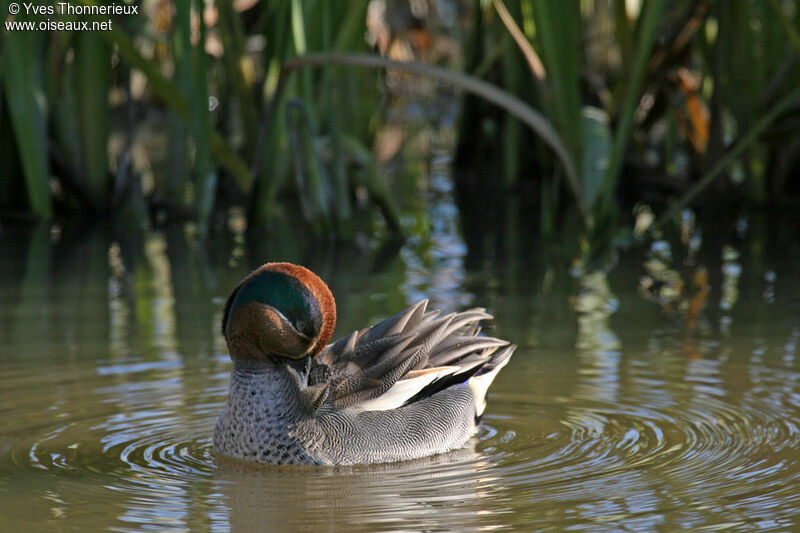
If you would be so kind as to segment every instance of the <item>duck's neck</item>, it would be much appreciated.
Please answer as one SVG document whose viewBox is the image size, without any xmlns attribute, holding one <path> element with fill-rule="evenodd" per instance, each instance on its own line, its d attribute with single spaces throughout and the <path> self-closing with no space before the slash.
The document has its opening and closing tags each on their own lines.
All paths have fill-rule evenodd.
<svg viewBox="0 0 800 533">
<path fill-rule="evenodd" d="M 233 367 L 232 372 L 246 378 L 251 378 L 255 376 L 260 376 L 278 374 L 290 376 L 289 366 L 299 375 L 302 382 L 307 379 L 307 375 L 311 367 L 311 357 L 299 359 L 283 358 L 274 359 L 270 358 L 232 357 Z"/>
<path fill-rule="evenodd" d="M 244 409 L 258 417 L 285 417 L 294 418 L 300 409 L 300 396 L 298 380 L 287 368 L 285 363 L 268 360 L 256 360 L 248 358 L 234 358 L 229 395 L 229 406 L 240 409 Z"/>
<path fill-rule="evenodd" d="M 233 375 L 239 375 L 243 377 L 248 377 L 256 375 L 261 375 L 278 371 L 276 362 L 270 359 L 264 360 L 246 357 L 233 357 L 232 360 L 233 364 L 232 371 Z"/>
</svg>

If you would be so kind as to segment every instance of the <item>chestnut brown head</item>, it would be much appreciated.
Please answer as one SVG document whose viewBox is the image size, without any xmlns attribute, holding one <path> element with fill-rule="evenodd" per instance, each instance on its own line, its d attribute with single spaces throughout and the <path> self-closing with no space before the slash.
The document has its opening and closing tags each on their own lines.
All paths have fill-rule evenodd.
<svg viewBox="0 0 800 533">
<path fill-rule="evenodd" d="M 260 359 L 277 356 L 297 359 L 318 354 L 331 338 L 336 322 L 336 311 L 334 299 L 326 284 L 309 269 L 289 263 L 267 263 L 254 271 L 239 284 L 228 299 L 223 313 L 222 330 L 232 357 Z"/>
</svg>

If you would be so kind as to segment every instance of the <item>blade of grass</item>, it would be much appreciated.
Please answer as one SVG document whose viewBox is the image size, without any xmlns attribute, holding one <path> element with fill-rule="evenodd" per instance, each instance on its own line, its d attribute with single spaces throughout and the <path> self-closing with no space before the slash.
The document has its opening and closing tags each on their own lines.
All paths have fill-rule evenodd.
<svg viewBox="0 0 800 533">
<path fill-rule="evenodd" d="M 581 129 L 583 134 L 582 187 L 584 205 L 593 206 L 602 188 L 603 178 L 607 169 L 608 161 L 611 145 L 611 135 L 607 113 L 603 110 L 585 105 L 582 111 L 582 122 Z"/>
<path fill-rule="evenodd" d="M 217 28 L 223 44 L 224 52 L 222 59 L 225 65 L 225 75 L 230 85 L 239 107 L 237 115 L 243 123 L 244 129 L 243 141 L 246 157 L 252 157 L 257 131 L 257 113 L 253 96 L 254 68 L 252 60 L 246 53 L 241 20 L 234 8 L 234 4 L 228 0 L 216 0 L 215 4 L 219 15 L 219 23 Z"/>
<path fill-rule="evenodd" d="M 523 32 L 517 24 L 502 0 L 492 0 L 494 7 L 508 31 L 523 54 L 534 77 L 541 82 L 545 81 L 546 75 L 544 65 L 533 47 Z"/>
<path fill-rule="evenodd" d="M 315 145 L 315 128 L 309 111 L 302 100 L 297 99 L 287 103 L 286 108 L 287 129 L 288 133 L 290 150 L 292 157 L 301 205 L 306 219 L 318 233 L 331 227 L 331 220 L 329 180 Z"/>
<path fill-rule="evenodd" d="M 76 37 L 75 60 L 77 90 L 78 118 L 82 150 L 83 168 L 93 204 L 91 208 L 100 212 L 107 207 L 111 186 L 108 169 L 108 155 L 109 117 L 108 96 L 110 85 L 110 59 L 109 52 L 99 32 L 79 32 Z"/>
<path fill-rule="evenodd" d="M 335 100 L 337 96 L 344 97 L 343 84 L 340 77 L 334 78 L 334 66 L 326 65 L 323 69 L 320 89 L 322 93 L 317 100 L 323 102 L 327 111 L 321 120 L 327 119 L 327 130 L 332 142 L 332 148 L 329 153 L 328 174 L 333 178 L 331 182 L 335 203 L 332 215 L 336 220 L 339 234 L 350 234 L 349 222 L 351 217 L 350 194 L 348 179 L 344 163 L 342 144 L 342 133 L 345 122 L 344 112 L 346 106 L 337 104 Z M 332 27 L 336 22 L 332 20 L 336 10 L 330 9 L 324 9 L 321 17 L 322 27 L 322 50 L 331 50 L 332 32 Z"/>
<path fill-rule="evenodd" d="M 651 50 L 656 38 L 659 25 L 667 3 L 663 0 L 651 0 L 643 4 L 637 35 L 637 44 L 626 92 L 622 105 L 607 168 L 603 180 L 602 192 L 598 199 L 600 211 L 607 213 L 611 211 L 613 197 L 622 164 L 623 155 L 632 131 L 634 115 L 639 99 L 639 95 Z"/>
<path fill-rule="evenodd" d="M 45 78 L 48 102 L 59 102 L 50 111 L 51 136 L 52 148 L 51 155 L 60 158 L 60 165 L 67 167 L 74 176 L 83 176 L 82 138 L 80 132 L 80 124 L 75 115 L 75 110 L 78 109 L 76 92 L 78 85 L 74 65 L 65 68 L 66 55 L 71 52 L 75 34 L 57 33 L 52 35 L 47 52 L 47 74 Z M 90 192 L 81 181 L 80 186 L 81 193 L 65 195 L 64 200 L 67 207 L 71 209 L 83 209 L 85 204 L 92 204 Z M 63 179 L 63 174 L 58 177 Z M 53 168 L 54 173 L 58 170 Z"/>
<path fill-rule="evenodd" d="M 298 55 L 303 55 L 307 52 L 307 48 L 305 30 L 305 22 L 303 13 L 302 0 L 291 0 L 291 24 L 293 40 L 295 51 Z"/>
<path fill-rule="evenodd" d="M 335 37 L 332 50 L 338 52 L 343 52 L 365 47 L 364 30 L 364 24 L 367 14 L 367 8 L 369 4 L 369 0 L 350 1 L 346 7 L 343 20 L 338 20 L 338 30 Z"/>
<path fill-rule="evenodd" d="M 27 195 L 32 211 L 44 220 L 52 219 L 53 212 L 49 181 L 49 173 L 47 152 L 46 105 L 40 70 L 40 63 L 37 59 L 43 36 L 41 32 L 6 32 L 2 55 L 2 72 L 11 120 L 24 172 Z"/>
<path fill-rule="evenodd" d="M 249 193 L 247 216 L 249 228 L 263 228 L 271 215 L 279 211 L 276 195 L 289 174 L 290 163 L 286 144 L 285 121 L 275 121 L 271 127 L 266 127 L 271 111 L 283 108 L 286 96 L 278 89 L 281 82 L 281 66 L 290 53 L 291 35 L 291 5 L 287 2 L 281 2 L 270 6 L 270 13 L 263 34 L 266 38 L 264 56 L 267 70 L 261 91 L 265 102 L 270 102 L 262 107 L 262 113 L 251 165 L 253 178 Z"/>
<path fill-rule="evenodd" d="M 295 55 L 302 56 L 308 52 L 308 45 L 306 37 L 306 20 L 304 15 L 303 4 L 302 0 L 291 0 L 291 18 L 292 40 Z M 308 102 L 307 105 L 313 110 L 314 106 L 312 88 L 312 80 L 310 71 L 305 71 L 301 73 L 300 95 Z"/>
<path fill-rule="evenodd" d="M 625 1 L 618 1 L 614 3 L 614 25 L 616 41 L 619 47 L 621 59 L 621 65 L 626 65 L 630 64 L 630 59 L 634 49 L 633 36 L 631 30 L 631 25 L 628 18 L 626 3 Z"/>
<path fill-rule="evenodd" d="M 800 53 L 800 32 L 795 24 L 785 12 L 777 0 L 768 0 L 771 9 L 772 9 L 779 19 L 781 27 L 785 33 L 789 42 L 794 49 L 796 53 Z M 795 4 L 794 8 L 795 10 L 799 7 Z"/>
<path fill-rule="evenodd" d="M 3 170 L 6 179 L 0 179 L 0 209 L 8 215 L 11 209 L 28 208 L 26 187 L 23 170 L 21 166 L 20 156 L 5 99 L 0 96 L 0 166 Z M 2 75 L 0 77 L 0 94 L 3 93 Z M 12 176 L 16 178 L 8 178 Z"/>
<path fill-rule="evenodd" d="M 190 129 L 188 122 L 175 109 L 169 109 L 168 126 L 169 135 L 168 148 L 167 175 L 156 183 L 157 190 L 176 205 L 183 205 L 185 201 L 186 187 L 191 172 L 189 159 Z M 193 80 L 191 33 L 191 21 L 190 10 L 184 6 L 176 7 L 171 41 L 172 47 L 172 60 L 174 64 L 173 81 L 185 99 L 191 93 Z"/>
<path fill-rule="evenodd" d="M 760 30 L 751 23 L 756 16 L 757 6 L 749 2 L 725 3 L 720 14 L 720 28 L 719 39 L 726 39 L 725 75 L 722 80 L 726 106 L 735 119 L 738 134 L 750 128 L 758 116 L 765 75 L 764 62 L 761 58 L 761 47 Z"/>
<path fill-rule="evenodd" d="M 503 184 L 508 190 L 512 187 L 519 176 L 523 152 L 523 131 L 522 124 L 512 115 L 507 115 L 503 125 L 504 130 L 502 139 L 503 145 L 503 158 L 504 162 L 503 175 Z M 525 75 L 524 66 L 520 65 L 519 54 L 513 53 L 512 44 L 508 43 L 508 48 L 511 52 L 503 55 L 501 60 L 503 65 L 504 81 L 505 88 L 513 94 L 520 95 L 525 94 L 528 88 L 527 83 L 528 79 Z M 506 37 L 507 41 L 512 37 Z"/>
<path fill-rule="evenodd" d="M 206 28 L 203 15 L 204 9 L 204 0 L 195 0 L 193 4 L 197 15 L 199 30 L 198 40 L 192 48 L 193 88 L 190 98 L 190 127 L 195 148 L 195 186 L 197 214 L 197 220 L 202 238 L 206 237 L 208 230 L 209 218 L 212 211 L 216 192 L 217 177 L 211 158 L 210 133 L 212 129 L 208 107 L 209 95 L 208 91 L 205 43 L 206 39 Z"/>
<path fill-rule="evenodd" d="M 528 0 L 534 19 L 536 30 L 536 40 L 539 44 L 543 63 L 548 74 L 546 101 L 548 113 L 556 127 L 576 167 L 579 179 L 581 175 L 580 165 L 581 157 L 581 109 L 579 69 L 580 63 L 581 42 L 580 37 L 582 23 L 579 4 L 577 0 L 566 0 L 558 2 L 552 2 L 548 0 Z M 576 201 L 583 197 L 579 181 L 576 190 Z"/>
</svg>

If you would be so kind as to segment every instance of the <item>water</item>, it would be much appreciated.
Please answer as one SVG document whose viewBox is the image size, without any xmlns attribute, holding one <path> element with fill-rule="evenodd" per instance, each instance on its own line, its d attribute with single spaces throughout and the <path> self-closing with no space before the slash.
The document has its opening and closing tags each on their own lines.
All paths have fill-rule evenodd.
<svg viewBox="0 0 800 533">
<path fill-rule="evenodd" d="M 627 252 L 609 273 L 569 271 L 551 247 L 492 255 L 476 265 L 458 231 L 459 223 L 445 184 L 439 191 L 434 180 L 433 195 L 439 195 L 426 228 L 394 253 L 372 245 L 361 249 L 298 244 L 294 239 L 247 242 L 239 234 L 223 235 L 202 250 L 179 227 L 145 233 L 5 228 L 0 236 L 0 527 L 5 532 L 56 529 L 133 531 L 272 530 L 439 531 L 488 529 L 561 531 L 734 530 L 785 531 L 800 528 L 800 286 L 797 220 L 748 220 L 730 234 L 689 228 L 688 235 Z M 387 316 L 424 294 L 432 297 L 432 305 L 449 310 L 482 304 L 497 316 L 492 333 L 521 345 L 493 387 L 482 429 L 466 449 L 415 462 L 342 468 L 256 466 L 216 458 L 211 447 L 211 431 L 225 398 L 230 363 L 218 327 L 227 293 L 252 266 L 276 257 L 304 263 L 325 277 L 338 297 L 338 336 Z M 529 238 L 510 234 L 507 243 Z"/>
</svg>

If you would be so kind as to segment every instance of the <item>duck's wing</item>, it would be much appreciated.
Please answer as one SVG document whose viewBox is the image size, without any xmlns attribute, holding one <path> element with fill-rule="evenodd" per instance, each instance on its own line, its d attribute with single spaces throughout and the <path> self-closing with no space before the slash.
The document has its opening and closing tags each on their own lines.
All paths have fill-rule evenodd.
<svg viewBox="0 0 800 533">
<path fill-rule="evenodd" d="M 318 390 L 325 389 L 324 398 L 338 408 L 353 407 L 369 411 L 391 409 L 412 403 L 458 383 L 464 383 L 472 377 L 491 376 L 488 383 L 506 362 L 515 348 L 504 341 L 486 336 L 480 336 L 480 321 L 493 318 L 485 310 L 477 308 L 458 313 L 442 315 L 437 311 L 426 312 L 428 301 L 424 300 L 371 327 L 360 330 L 326 347 L 317 358 L 308 382 Z M 323 401 L 321 396 L 315 403 Z"/>
</svg>

